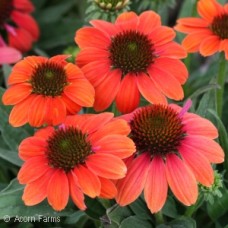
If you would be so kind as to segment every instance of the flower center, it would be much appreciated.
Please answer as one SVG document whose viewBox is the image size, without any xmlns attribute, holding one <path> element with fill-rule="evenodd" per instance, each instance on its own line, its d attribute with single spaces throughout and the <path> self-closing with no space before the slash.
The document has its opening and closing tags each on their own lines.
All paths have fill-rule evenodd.
<svg viewBox="0 0 228 228">
<path fill-rule="evenodd" d="M 67 84 L 67 79 L 65 71 L 62 67 L 57 64 L 48 62 L 46 63 L 40 64 L 33 72 L 31 82 L 33 90 L 33 93 L 41 95 L 50 96 L 54 97 L 62 94 L 64 88 Z"/>
<path fill-rule="evenodd" d="M 72 127 L 69 127 L 65 129 L 59 129 L 55 131 L 54 135 L 49 138 L 48 141 L 48 145 L 46 151 L 46 155 L 48 159 L 49 163 L 49 165 L 55 168 L 60 168 L 66 171 L 67 172 L 74 168 L 77 164 L 82 164 L 85 160 L 88 155 L 92 153 L 91 146 L 89 142 L 87 140 L 87 136 L 81 132 L 82 131 L 76 128 Z"/>
<path fill-rule="evenodd" d="M 214 34 L 220 37 L 220 39 L 228 39 L 228 14 L 221 14 L 223 15 L 216 16 L 213 21 L 211 25 L 211 29 Z"/>
<path fill-rule="evenodd" d="M 131 133 L 131 137 L 135 143 L 138 153 L 148 152 L 152 155 L 165 155 L 171 152 L 176 152 L 178 147 L 185 136 L 185 132 L 183 129 L 183 125 L 180 118 L 177 113 L 171 108 L 167 106 L 161 105 L 154 105 L 150 106 L 144 107 L 136 112 L 133 119 L 130 123 L 131 129 L 132 129 Z"/>
<path fill-rule="evenodd" d="M 130 30 L 131 31 L 125 31 L 118 34 L 113 38 L 110 46 L 109 47 L 110 55 L 110 59 L 112 63 L 113 68 L 117 68 L 122 70 L 123 75 L 129 73 L 136 73 L 145 72 L 150 64 L 154 61 L 155 57 L 154 53 L 153 45 L 146 35 L 142 34 L 142 33 Z"/>
<path fill-rule="evenodd" d="M 13 9 L 13 5 L 12 0 L 0 0 L 0 25 L 1 27 L 10 16 L 11 13 Z"/>
<path fill-rule="evenodd" d="M 101 8 L 105 10 L 117 10 L 121 9 L 127 5 L 128 4 L 128 0 L 94 0 L 95 3 Z"/>
</svg>

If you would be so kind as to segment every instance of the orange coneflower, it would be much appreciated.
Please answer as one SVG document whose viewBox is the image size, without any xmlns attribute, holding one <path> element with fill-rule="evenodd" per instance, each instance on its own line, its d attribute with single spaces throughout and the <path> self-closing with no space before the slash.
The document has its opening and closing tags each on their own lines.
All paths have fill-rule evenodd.
<svg viewBox="0 0 228 228">
<path fill-rule="evenodd" d="M 40 130 L 32 137 L 27 138 L 23 140 L 19 147 L 19 155 L 25 162 L 18 174 L 19 183 L 27 185 L 24 190 L 23 199 L 27 206 L 35 205 L 47 198 L 50 205 L 57 211 L 64 209 L 67 205 L 69 196 L 70 196 L 79 209 L 83 210 L 87 208 L 84 202 L 84 194 L 93 198 L 97 196 L 105 198 L 114 198 L 117 191 L 115 185 L 110 179 L 116 179 L 123 178 L 127 170 L 125 165 L 122 159 L 132 155 L 135 150 L 135 146 L 132 140 L 126 136 L 130 133 L 130 129 L 126 121 L 118 119 L 113 119 L 113 113 L 104 113 L 100 114 L 92 114 L 78 115 L 67 117 L 65 123 L 61 125 L 56 129 L 52 127 L 48 127 Z"/>
<path fill-rule="evenodd" d="M 175 29 L 178 31 L 188 34 L 182 43 L 183 47 L 189 52 L 195 52 L 199 51 L 203 56 L 209 56 L 219 51 L 224 51 L 225 53 L 226 59 L 228 59 L 228 4 L 225 4 L 224 7 L 215 0 L 199 0 L 197 4 L 197 8 L 199 15 L 203 18 L 183 18 L 178 20 Z"/>
<path fill-rule="evenodd" d="M 39 127 L 44 124 L 55 125 L 62 123 L 64 121 L 67 114 L 74 114 L 80 110 L 82 106 L 89 107 L 93 105 L 94 99 L 94 89 L 87 79 L 84 76 L 81 70 L 75 65 L 71 63 L 68 63 L 64 60 L 69 56 L 63 55 L 58 55 L 49 59 L 45 57 L 35 56 L 27 57 L 16 64 L 13 68 L 8 80 L 10 86 L 3 95 L 2 100 L 5 105 L 15 105 L 12 110 L 9 117 L 9 121 L 15 128 L 29 122 L 30 126 Z"/>
<path fill-rule="evenodd" d="M 39 30 L 38 26 L 36 22 L 30 14 L 35 9 L 30 0 L 0 0 L 0 29 L 6 30 L 7 34 L 7 38 L 9 46 L 13 47 L 23 52 L 30 50 L 33 42 L 37 40 L 39 36 Z"/>
<path fill-rule="evenodd" d="M 155 104 L 155 105 L 139 108 L 132 113 L 127 115 L 131 129 L 131 137 L 136 145 L 136 153 L 126 160 L 128 171 L 126 177 L 116 182 L 118 192 L 116 200 L 122 207 L 132 202 L 144 191 L 145 200 L 152 213 L 158 212 L 163 206 L 167 197 L 168 185 L 179 201 L 188 206 L 195 203 L 198 196 L 197 181 L 206 186 L 210 186 L 213 182 L 214 176 L 210 163 L 219 163 L 224 161 L 224 154 L 222 148 L 213 139 L 218 137 L 217 130 L 211 122 L 195 114 L 190 113 L 186 113 L 188 107 L 181 108 L 175 105 L 167 105 Z"/>
<path fill-rule="evenodd" d="M 80 29 L 76 32 L 75 41 L 82 50 L 78 55 L 75 62 L 81 67 L 85 75 L 95 88 L 96 93 L 94 107 L 96 111 L 102 111 L 109 107 L 115 98 L 118 110 L 123 113 L 127 113 L 132 111 L 138 106 L 140 98 L 140 93 L 148 101 L 154 103 L 167 103 L 165 96 L 177 100 L 183 99 L 183 91 L 181 86 L 186 80 L 188 74 L 185 65 L 178 59 L 186 57 L 186 53 L 182 47 L 173 41 L 175 33 L 172 29 L 161 25 L 160 16 L 152 11 L 147 11 L 138 16 L 133 12 L 122 13 L 116 20 L 115 24 L 100 20 L 92 20 L 90 23 L 95 27 L 85 27 Z"/>
</svg>

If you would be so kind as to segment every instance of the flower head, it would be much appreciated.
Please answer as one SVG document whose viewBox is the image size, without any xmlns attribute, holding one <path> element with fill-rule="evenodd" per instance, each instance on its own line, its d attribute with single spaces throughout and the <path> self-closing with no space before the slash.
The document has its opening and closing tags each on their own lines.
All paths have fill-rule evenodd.
<svg viewBox="0 0 228 228">
<path fill-rule="evenodd" d="M 39 30 L 38 26 L 36 22 L 30 14 L 35 9 L 30 0 L 0 0 L 0 28 L 6 30 L 9 46 L 13 47 L 17 49 L 22 52 L 25 52 L 31 49 L 32 43 L 38 39 L 39 35 Z"/>
<path fill-rule="evenodd" d="M 132 140 L 126 136 L 130 133 L 130 129 L 126 121 L 118 119 L 113 119 L 113 113 L 104 113 L 100 114 L 93 114 L 69 116 L 64 123 L 56 129 L 49 127 L 39 130 L 34 136 L 24 139 L 19 147 L 19 155 L 25 162 L 18 174 L 19 183 L 26 184 L 23 196 L 24 203 L 29 206 L 38 204 L 46 198 L 51 206 L 56 210 L 61 210 L 65 208 L 67 204 L 69 195 L 80 210 L 84 210 L 86 206 L 84 202 L 84 194 L 93 198 L 99 196 L 105 198 L 114 198 L 116 194 L 116 188 L 114 184 L 110 179 L 114 179 L 124 178 L 126 171 L 126 167 L 122 159 L 131 155 L 135 150 L 135 146 Z"/>
<path fill-rule="evenodd" d="M 167 104 L 166 96 L 173 99 L 178 100 L 183 98 L 183 91 L 181 86 L 186 80 L 188 74 L 185 65 L 178 59 L 186 57 L 186 53 L 182 47 L 173 41 L 175 33 L 172 29 L 161 25 L 160 16 L 152 11 L 147 11 L 138 16 L 132 12 L 122 13 L 116 20 L 114 24 L 100 20 L 91 20 L 92 27 L 86 27 L 79 29 L 76 33 L 75 40 L 81 49 L 81 51 L 76 58 L 76 63 L 81 67 L 85 75 L 95 88 L 96 93 L 94 107 L 96 111 L 101 111 L 109 107 L 111 103 L 115 100 L 119 111 L 126 113 L 133 111 L 138 106 L 140 98 L 140 94 L 150 102 Z"/>
<path fill-rule="evenodd" d="M 3 95 L 2 100 L 5 105 L 14 105 L 9 117 L 9 121 L 15 128 L 29 122 L 30 126 L 39 127 L 44 124 L 55 125 L 62 123 L 65 119 L 67 114 L 74 114 L 80 110 L 82 106 L 91 107 L 94 101 L 94 89 L 78 67 L 71 63 L 68 63 L 64 60 L 69 56 L 63 55 L 58 55 L 49 59 L 44 57 L 33 56 L 27 57 L 16 64 L 13 69 L 9 77 L 8 82 L 10 86 Z"/>
<path fill-rule="evenodd" d="M 100 8 L 104 10 L 111 11 L 119 10 L 125 7 L 129 2 L 129 0 L 94 0 L 94 1 Z"/>
<path fill-rule="evenodd" d="M 219 163 L 224 161 L 224 154 L 221 148 L 213 139 L 218 137 L 217 129 L 211 122 L 197 115 L 186 112 L 186 108 L 181 109 L 178 105 L 167 105 L 157 104 L 140 108 L 129 114 L 124 118 L 128 119 L 131 130 L 130 136 L 136 144 L 136 153 L 131 157 L 125 160 L 128 170 L 126 177 L 117 182 L 118 193 L 116 199 L 122 207 L 134 201 L 140 195 L 143 190 L 146 202 L 152 213 L 158 212 L 163 206 L 167 197 L 168 185 L 179 201 L 188 206 L 195 203 L 198 196 L 197 181 L 206 186 L 211 186 L 214 178 L 213 171 L 210 163 Z"/>
<path fill-rule="evenodd" d="M 179 19 L 175 28 L 178 31 L 188 34 L 182 43 L 183 47 L 189 52 L 199 52 L 204 56 L 210 56 L 214 54 L 219 51 L 224 51 L 225 53 L 226 59 L 228 59 L 228 3 L 223 6 L 215 0 L 199 0 L 197 4 L 197 10 L 201 18 L 191 18 L 193 17 Z"/>
</svg>

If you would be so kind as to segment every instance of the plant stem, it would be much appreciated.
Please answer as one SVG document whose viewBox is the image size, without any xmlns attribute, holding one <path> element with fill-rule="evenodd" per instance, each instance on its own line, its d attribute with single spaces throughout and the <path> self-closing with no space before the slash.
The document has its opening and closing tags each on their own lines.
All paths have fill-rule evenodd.
<svg viewBox="0 0 228 228">
<path fill-rule="evenodd" d="M 216 91 L 217 108 L 217 112 L 219 117 L 221 118 L 222 116 L 223 100 L 224 87 L 225 83 L 225 79 L 226 73 L 225 75 L 226 70 L 226 66 L 227 62 L 225 58 L 223 53 L 221 53 L 220 58 L 219 70 L 217 78 L 217 83 L 220 87 L 221 88 Z"/>
<path fill-rule="evenodd" d="M 157 225 L 162 224 L 164 224 L 164 218 L 162 212 L 163 211 L 160 211 L 154 214 L 156 222 Z"/>
</svg>

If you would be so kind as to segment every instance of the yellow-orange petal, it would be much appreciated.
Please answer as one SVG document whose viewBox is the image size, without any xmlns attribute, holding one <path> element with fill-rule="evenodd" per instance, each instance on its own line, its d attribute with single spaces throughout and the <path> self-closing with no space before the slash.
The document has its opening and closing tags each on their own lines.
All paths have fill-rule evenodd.
<svg viewBox="0 0 228 228">
<path fill-rule="evenodd" d="M 122 179 L 117 181 L 116 185 L 118 190 L 116 198 L 117 203 L 121 205 L 121 206 L 125 206 L 131 203 L 136 200 L 141 193 L 144 187 L 148 173 L 148 171 L 150 164 L 150 159 L 149 154 L 145 153 L 140 155 L 140 156 L 133 160 L 130 166 L 128 166 L 128 169 L 126 177 Z"/>
<path fill-rule="evenodd" d="M 153 32 L 148 35 L 151 40 L 151 41 L 154 45 L 159 46 L 167 43 L 171 41 L 175 38 L 176 34 L 174 30 L 171 28 L 164 26 L 159 26 L 153 30 Z"/>
<path fill-rule="evenodd" d="M 71 195 L 72 200 L 80 210 L 85 210 L 86 208 L 86 206 L 84 202 L 84 195 L 78 185 L 78 181 L 76 175 L 72 172 L 74 171 L 72 171 L 67 174 L 69 183 L 70 197 Z"/>
<path fill-rule="evenodd" d="M 49 125 L 57 125 L 63 123 L 66 117 L 66 106 L 61 97 L 48 97 L 47 100 L 47 107 L 46 114 L 44 118 L 44 122 L 48 124 Z"/>
<path fill-rule="evenodd" d="M 182 202 L 184 205 L 189 206 L 195 203 L 197 199 L 198 193 L 197 183 L 195 177 L 192 172 L 178 156 L 174 154 L 168 154 L 166 157 L 166 175 L 168 183 L 172 191 L 178 200 Z"/>
<path fill-rule="evenodd" d="M 85 162 L 88 168 L 89 169 L 97 175 L 101 177 L 107 178 L 110 179 L 118 179 L 122 178 L 126 175 L 127 169 L 124 163 L 121 159 L 116 156 L 109 154 L 93 154 L 89 156 L 88 156 Z"/>
<path fill-rule="evenodd" d="M 69 98 L 76 103 L 81 106 L 90 107 L 93 105 L 94 101 L 95 92 L 93 86 L 85 79 L 81 79 L 76 82 L 64 88 L 64 94 Z"/>
<path fill-rule="evenodd" d="M 101 184 L 101 191 L 99 197 L 107 199 L 112 199 L 116 196 L 117 192 L 117 190 L 115 184 L 114 185 L 113 181 L 100 177 L 99 177 Z"/>
<path fill-rule="evenodd" d="M 47 144 L 46 140 L 42 138 L 36 137 L 32 136 L 34 137 L 29 137 L 23 140 L 20 144 L 18 149 L 19 151 L 19 157 L 24 160 L 27 160 L 35 156 L 45 155 L 44 154 L 44 153 L 46 149 Z"/>
<path fill-rule="evenodd" d="M 218 137 L 218 132 L 216 127 L 208 120 L 204 118 L 200 117 L 196 117 L 192 118 L 184 119 L 183 122 L 184 125 L 183 130 L 185 130 L 186 131 L 188 135 L 199 135 L 207 137 L 211 139 L 214 139 Z"/>
<path fill-rule="evenodd" d="M 167 104 L 167 100 L 166 98 L 156 86 L 149 76 L 148 76 L 143 73 L 144 74 L 140 74 L 136 77 L 137 83 L 138 88 L 143 97 L 150 102 L 154 104 Z"/>
<path fill-rule="evenodd" d="M 130 132 L 131 131 L 130 127 L 126 121 L 121 119 L 113 119 L 113 120 L 109 122 L 103 126 L 101 127 L 95 132 L 88 137 L 91 143 L 94 145 L 94 143 L 95 143 L 101 139 L 105 136 L 109 135 L 110 134 L 124 135 L 128 135 Z"/>
<path fill-rule="evenodd" d="M 78 45 L 81 48 L 94 47 L 103 49 L 107 48 L 111 41 L 107 34 L 95 28 L 91 27 L 85 27 L 78 30 L 77 31 L 75 37 L 75 41 Z"/>
<path fill-rule="evenodd" d="M 213 184 L 214 178 L 214 174 L 210 164 L 208 160 L 203 154 L 196 151 L 193 152 L 187 148 L 183 146 L 182 146 L 178 149 L 183 159 L 190 168 L 195 176 L 197 181 L 206 186 L 209 187 Z"/>
<path fill-rule="evenodd" d="M 137 85 L 136 76 L 132 74 L 128 73 L 130 74 L 125 75 L 121 83 L 120 88 L 117 94 L 116 98 L 116 102 L 117 108 L 120 112 L 124 113 L 128 113 L 132 111 L 136 108 L 138 107 L 140 99 L 140 94 Z"/>
<path fill-rule="evenodd" d="M 32 91 L 32 87 L 31 84 L 27 83 L 21 83 L 23 84 L 19 84 L 13 85 L 6 90 L 2 97 L 3 104 L 6 105 L 13 105 L 17 104 L 25 99 L 30 95 Z"/>
<path fill-rule="evenodd" d="M 48 203 L 52 206 L 54 210 L 59 211 L 63 210 L 66 206 L 68 202 L 69 196 L 69 182 L 66 174 L 65 171 L 58 169 L 57 168 L 50 179 L 47 188 L 47 195 Z"/>
<path fill-rule="evenodd" d="M 32 94 L 24 100 L 14 106 L 10 113 L 9 118 L 9 123 L 14 127 L 19 127 L 27 123 L 28 121 L 28 111 L 32 102 L 36 95 Z"/>
<path fill-rule="evenodd" d="M 85 194 L 92 198 L 99 196 L 101 189 L 101 184 L 99 178 L 92 172 L 89 169 L 82 165 L 77 165 L 79 166 L 75 167 L 74 172 L 77 177 L 79 185 L 79 186 L 84 194 Z"/>
<path fill-rule="evenodd" d="M 43 97 L 42 95 L 37 95 L 33 100 L 28 111 L 28 117 L 29 121 L 28 121 L 31 126 L 35 127 L 39 127 L 44 124 L 46 113 L 47 115 L 47 97 Z"/>
<path fill-rule="evenodd" d="M 208 29 L 201 30 L 190 34 L 189 34 L 184 38 L 182 42 L 182 46 L 186 49 L 187 52 L 195 52 L 199 50 L 200 45 L 203 40 L 209 36 L 213 35 L 211 31 Z"/>
<path fill-rule="evenodd" d="M 167 196 L 168 189 L 168 185 L 165 172 L 165 167 L 164 162 L 162 158 L 158 156 L 155 156 L 152 160 L 150 167 L 148 171 L 148 175 L 146 181 L 144 191 L 145 200 L 149 209 L 150 209 L 152 213 L 155 213 L 161 210 L 165 203 Z"/>
<path fill-rule="evenodd" d="M 139 21 L 138 25 L 137 30 L 145 34 L 148 34 L 152 32 L 156 27 L 161 26 L 161 20 L 160 15 L 156 13 L 153 11 L 143 11 L 139 16 Z"/>
<path fill-rule="evenodd" d="M 162 58 L 157 58 L 154 63 L 155 65 L 161 69 L 163 69 L 166 71 L 167 71 L 181 83 L 179 84 L 184 84 L 186 81 L 188 77 L 188 72 L 186 67 L 184 63 L 181 61 L 177 59 L 173 59 L 165 57 L 160 57 Z"/>
<path fill-rule="evenodd" d="M 26 161 L 21 168 L 17 176 L 20 184 L 25 184 L 30 183 L 34 181 L 40 177 L 47 172 L 50 168 L 48 165 L 48 163 L 47 159 L 43 156 L 38 156 L 31 158 Z"/>
<path fill-rule="evenodd" d="M 200 136 L 196 136 L 190 135 L 185 137 L 181 144 L 185 147 L 187 148 L 194 153 L 194 151 L 198 151 L 204 155 L 211 163 L 222 163 L 224 160 L 224 154 L 223 150 L 220 145 L 213 140 L 206 137 Z"/>
<path fill-rule="evenodd" d="M 52 176 L 55 170 L 49 169 L 45 174 L 38 179 L 26 185 L 23 194 L 22 199 L 27 206 L 32 206 L 37 204 L 43 201 L 47 196 L 47 188 L 49 181 Z"/>
<path fill-rule="evenodd" d="M 135 151 L 135 145 L 133 141 L 129 138 L 126 136 L 120 135 L 116 135 L 112 134 L 104 137 L 98 141 L 93 143 L 94 152 L 95 152 L 98 154 L 104 154 L 106 153 L 111 154 L 120 158 L 126 158 L 132 155 Z"/>
<path fill-rule="evenodd" d="M 177 79 L 175 78 L 169 73 L 165 71 L 161 68 L 158 68 L 154 63 L 148 70 L 149 73 L 151 78 L 158 88 L 168 97 L 175 100 L 179 100 L 183 99 L 184 95 L 183 89 L 182 89 L 181 85 Z"/>
<path fill-rule="evenodd" d="M 115 98 L 119 89 L 121 80 L 121 71 L 119 70 L 114 70 L 110 72 L 109 72 L 102 82 L 96 87 L 95 92 L 95 96 L 94 109 L 97 111 L 102 111 L 109 107 Z M 104 95 L 105 93 L 105 97 Z"/>
<path fill-rule="evenodd" d="M 217 36 L 210 36 L 206 38 L 202 41 L 202 42 L 199 47 L 199 52 L 204 56 L 208 56 L 212 55 L 217 52 L 218 52 L 220 45 L 220 38 Z"/>
</svg>

